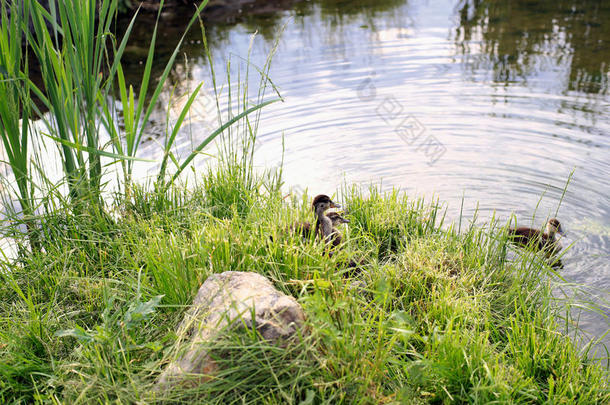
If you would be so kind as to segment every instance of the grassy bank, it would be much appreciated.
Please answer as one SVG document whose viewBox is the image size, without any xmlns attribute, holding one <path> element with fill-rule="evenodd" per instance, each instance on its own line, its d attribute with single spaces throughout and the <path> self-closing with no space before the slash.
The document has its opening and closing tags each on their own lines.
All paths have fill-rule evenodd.
<svg viewBox="0 0 610 405">
<path fill-rule="evenodd" d="M 0 92 L 8 107 L 0 110 L 0 133 L 13 176 L 4 180 L 18 184 L 8 198 L 18 199 L 21 207 L 1 231 L 19 243 L 17 258 L 0 261 L 0 403 L 197 403 L 532 403 L 608 403 L 608 372 L 560 333 L 563 310 L 551 298 L 551 269 L 534 255 L 511 252 L 502 227 L 443 226 L 442 214 L 436 207 L 395 192 L 384 196 L 374 190 L 346 189 L 337 196 L 352 223 L 344 231 L 344 247 L 329 259 L 322 245 L 282 231 L 296 219 L 311 219 L 310 197 L 287 199 L 280 192 L 281 174 L 265 179 L 252 170 L 259 110 L 273 100 L 266 99 L 270 58 L 259 72 L 261 82 L 255 105 L 251 105 L 247 85 L 228 86 L 229 113 L 182 162 L 172 152 L 179 129 L 202 84 L 195 88 L 162 145 L 162 157 L 154 186 L 139 186 L 132 182 L 133 169 L 150 114 L 179 51 L 177 46 L 157 86 L 149 88 L 154 51 L 154 40 L 147 56 L 141 90 L 136 93 L 123 76 L 120 60 L 127 39 L 110 43 L 112 19 L 119 2 L 106 0 L 96 21 L 96 1 L 57 3 L 62 27 L 47 28 L 49 17 L 37 1 L 11 2 L 11 25 L 0 31 L 3 52 Z M 297 298 L 307 314 L 306 335 L 284 349 L 261 341 L 256 333 L 228 334 L 208 346 L 221 371 L 195 389 L 156 393 L 152 388 L 162 370 L 177 353 L 175 329 L 199 287 L 209 275 L 229 270 L 254 271 L 269 277 L 278 289 Z M 26 125 L 37 118 L 46 121 L 50 139 L 60 151 L 65 177 L 58 183 L 45 177 L 45 158 L 31 144 L 42 135 Z M 176 184 L 179 176 L 199 153 L 221 133 L 219 167 L 198 176 L 199 183 L 186 189 Z M 45 76 L 40 89 L 29 78 L 27 58 L 22 58 L 21 32 L 31 18 L 36 31 L 25 36 Z M 104 186 L 113 173 L 105 168 L 118 166 L 120 190 L 109 201 Z M 42 114 L 31 101 L 34 95 L 46 104 L 49 115 Z M 118 92 L 122 108 L 120 118 L 112 95 Z M 100 141 L 100 126 L 106 130 L 111 142 Z M 345 265 L 352 260 L 361 263 L 356 270 Z M 102 165 L 102 156 L 114 165 Z"/>
<path fill-rule="evenodd" d="M 267 188 L 257 181 L 246 184 L 225 168 L 209 174 L 189 192 L 174 186 L 161 196 L 136 187 L 129 201 L 117 199 L 114 216 L 85 213 L 59 212 L 45 217 L 40 252 L 21 255 L 19 263 L 4 263 L 0 284 L 0 403 L 148 403 L 157 398 L 174 403 L 414 403 L 609 403 L 608 370 L 593 362 L 559 331 L 549 285 L 549 268 L 529 254 L 507 261 L 507 245 L 501 228 L 484 230 L 479 228 L 441 230 L 441 215 L 435 207 L 402 195 L 350 189 L 338 196 L 351 221 L 343 251 L 328 259 L 321 245 L 283 232 L 289 222 L 311 216 L 308 199 L 285 200 L 274 185 Z M 287 348 L 269 346 L 254 333 L 228 336 L 209 344 L 222 369 L 214 378 L 194 389 L 153 395 L 151 389 L 159 373 L 175 354 L 175 328 L 200 285 L 211 274 L 229 270 L 254 271 L 269 277 L 278 289 L 295 297 L 306 311 L 309 335 Z M 345 267 L 348 257 L 363 262 L 357 271 Z"/>
</svg>

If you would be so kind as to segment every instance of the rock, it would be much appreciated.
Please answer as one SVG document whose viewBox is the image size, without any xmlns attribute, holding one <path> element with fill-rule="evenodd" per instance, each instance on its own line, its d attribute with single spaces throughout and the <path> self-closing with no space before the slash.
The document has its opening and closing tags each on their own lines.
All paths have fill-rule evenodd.
<svg viewBox="0 0 610 405">
<path fill-rule="evenodd" d="M 204 381 L 218 369 L 205 350 L 205 343 L 216 337 L 224 328 L 250 328 L 254 325 L 262 337 L 273 343 L 281 343 L 292 336 L 302 327 L 305 317 L 302 309 L 295 299 L 276 290 L 269 280 L 257 273 L 228 271 L 220 274 L 211 275 L 201 286 L 191 308 L 187 312 L 177 331 L 179 339 L 184 341 L 182 354 L 167 367 L 158 380 L 157 388 L 166 388 L 179 384 L 193 386 Z M 202 374 L 201 378 L 193 380 L 193 374 Z"/>
</svg>

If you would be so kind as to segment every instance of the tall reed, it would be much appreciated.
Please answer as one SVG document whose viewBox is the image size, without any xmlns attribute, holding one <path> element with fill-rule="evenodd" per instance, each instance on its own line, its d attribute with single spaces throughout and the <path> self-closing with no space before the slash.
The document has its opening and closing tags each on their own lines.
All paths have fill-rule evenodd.
<svg viewBox="0 0 610 405">
<path fill-rule="evenodd" d="M 100 155 L 99 122 L 99 101 L 103 91 L 103 69 L 107 34 L 117 2 L 102 2 L 96 19 L 96 0 L 49 2 L 50 11 L 45 10 L 37 1 L 25 0 L 31 4 L 30 15 L 34 29 L 32 33 L 26 31 L 28 42 L 39 64 L 44 88 L 33 87 L 36 94 L 50 113 L 50 116 L 42 115 L 48 131 L 48 136 L 60 143 L 64 169 L 67 177 L 70 195 L 75 201 L 82 198 L 91 198 L 93 202 L 99 199 L 100 185 L 102 174 Z"/>
<path fill-rule="evenodd" d="M 151 114 L 157 104 L 185 37 L 178 43 L 154 89 L 150 86 L 159 20 L 165 2 L 161 3 L 138 94 L 124 78 L 121 60 L 136 18 L 136 13 L 121 40 L 117 40 L 111 29 L 118 7 L 118 0 L 49 0 L 47 9 L 37 0 L 26 0 L 19 2 L 3 3 L 3 21 L 0 42 L 2 48 L 0 94 L 6 102 L 0 108 L 0 118 L 3 124 L 0 134 L 15 181 L 24 217 L 31 217 L 34 212 L 34 189 L 43 187 L 32 175 L 32 161 L 40 162 L 42 158 L 31 146 L 31 120 L 39 118 L 44 125 L 43 136 L 57 145 L 64 173 L 71 208 L 85 213 L 97 207 L 103 211 L 102 192 L 107 174 L 105 165 L 119 164 L 122 169 L 121 183 L 128 198 L 139 148 Z M 175 181 L 196 156 L 215 138 L 241 119 L 274 101 L 259 100 L 209 133 L 183 162 L 178 162 L 171 150 L 189 110 L 201 88 L 201 83 L 191 95 L 166 139 L 163 158 L 157 178 L 165 185 L 162 190 Z M 30 50 L 40 70 L 42 84 L 36 84 L 29 75 L 26 49 Z M 62 197 L 56 193 L 58 183 L 49 184 L 43 166 L 37 168 L 46 189 L 53 192 L 43 198 Z M 197 7 L 187 27 L 188 31 L 206 5 L 206 0 Z M 168 183 L 165 177 L 170 159 L 176 166 Z M 121 108 L 117 106 L 114 94 L 119 94 Z M 40 102 L 41 109 L 32 100 L 33 96 Z"/>
<path fill-rule="evenodd" d="M 31 224 L 31 218 L 34 211 L 32 195 L 32 185 L 30 180 L 28 162 L 29 157 L 30 129 L 29 123 L 31 112 L 30 83 L 28 79 L 28 67 L 27 54 L 22 53 L 22 28 L 25 24 L 24 15 L 28 15 L 28 2 L 12 2 L 8 5 L 2 1 L 1 8 L 2 23 L 0 27 L 0 101 L 0 135 L 6 156 L 7 162 L 13 174 L 17 188 L 17 195 L 25 222 L 27 226 L 31 245 L 36 246 L 36 237 Z"/>
</svg>

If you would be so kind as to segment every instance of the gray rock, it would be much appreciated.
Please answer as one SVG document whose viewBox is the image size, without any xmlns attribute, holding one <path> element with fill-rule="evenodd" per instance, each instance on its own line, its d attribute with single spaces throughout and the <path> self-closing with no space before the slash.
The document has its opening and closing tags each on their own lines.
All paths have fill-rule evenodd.
<svg viewBox="0 0 610 405">
<path fill-rule="evenodd" d="M 188 311 L 178 328 L 178 339 L 182 341 L 180 355 L 167 367 L 158 380 L 157 388 L 166 388 L 179 384 L 193 386 L 204 381 L 218 369 L 205 350 L 206 343 L 213 339 L 225 328 L 250 328 L 254 326 L 263 337 L 271 342 L 280 344 L 295 334 L 303 325 L 305 316 L 300 306 L 295 299 L 276 290 L 269 280 L 257 273 L 228 271 L 223 273 L 211 275 L 200 288 L 192 306 Z M 200 378 L 192 378 L 199 373 Z"/>
</svg>

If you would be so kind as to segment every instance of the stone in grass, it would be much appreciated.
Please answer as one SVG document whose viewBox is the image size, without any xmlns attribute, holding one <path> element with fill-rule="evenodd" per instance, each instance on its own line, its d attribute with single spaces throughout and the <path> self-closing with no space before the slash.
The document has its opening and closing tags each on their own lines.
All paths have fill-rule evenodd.
<svg viewBox="0 0 610 405">
<path fill-rule="evenodd" d="M 262 337 L 271 342 L 278 343 L 292 336 L 302 327 L 305 317 L 302 309 L 295 299 L 276 290 L 269 280 L 257 273 L 228 271 L 223 273 L 211 275 L 201 286 L 191 308 L 187 312 L 178 329 L 178 338 L 184 341 L 180 356 L 170 363 L 158 380 L 157 388 L 166 389 L 176 385 L 194 386 L 207 380 L 217 369 L 213 361 L 205 350 L 206 344 L 227 327 L 234 328 L 252 328 L 254 325 Z"/>
</svg>

